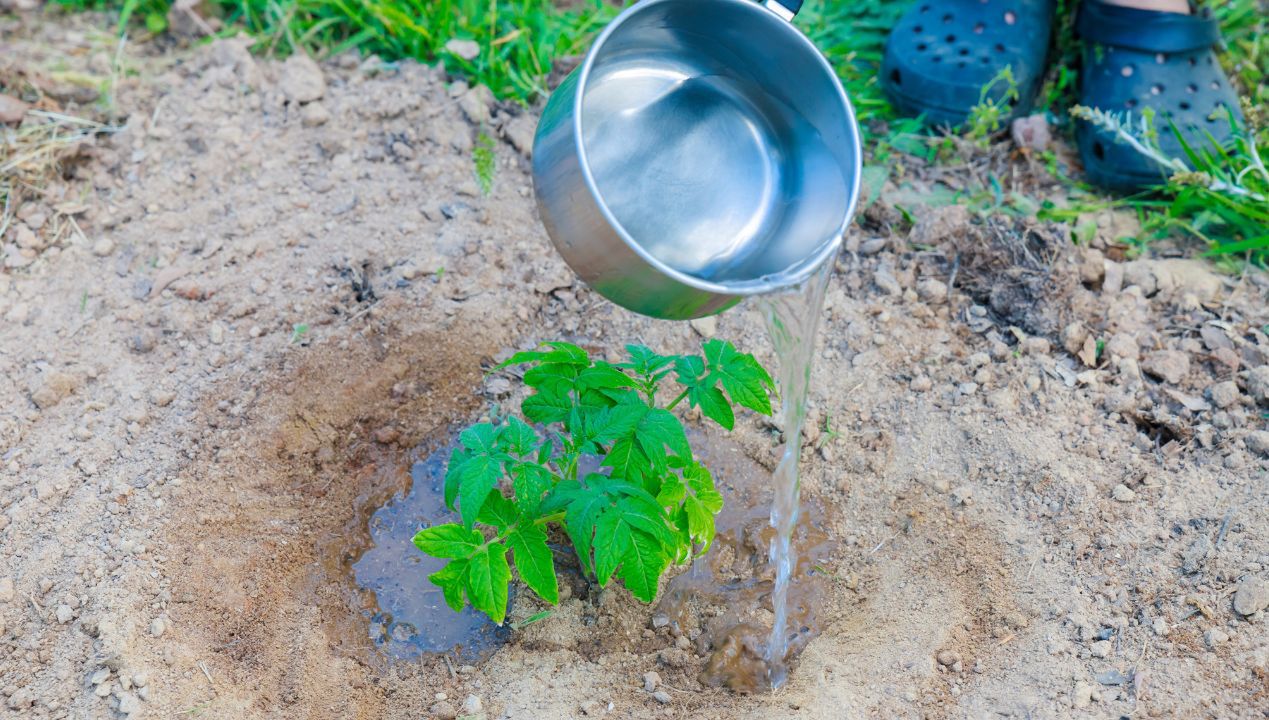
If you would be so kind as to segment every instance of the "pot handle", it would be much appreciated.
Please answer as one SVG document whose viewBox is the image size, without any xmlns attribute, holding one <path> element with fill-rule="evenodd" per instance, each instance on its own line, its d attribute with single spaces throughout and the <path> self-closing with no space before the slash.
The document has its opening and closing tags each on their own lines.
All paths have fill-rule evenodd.
<svg viewBox="0 0 1269 720">
<path fill-rule="evenodd" d="M 793 18 L 799 11 L 803 4 L 803 0 L 758 0 L 762 5 L 786 21 L 791 22 Z"/>
</svg>

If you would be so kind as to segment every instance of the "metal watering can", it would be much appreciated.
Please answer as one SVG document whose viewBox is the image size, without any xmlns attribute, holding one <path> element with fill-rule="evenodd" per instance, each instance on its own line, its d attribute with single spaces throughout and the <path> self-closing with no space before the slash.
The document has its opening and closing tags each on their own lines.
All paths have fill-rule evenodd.
<svg viewBox="0 0 1269 720">
<path fill-rule="evenodd" d="M 598 37 L 582 64 L 553 92 L 538 124 L 533 153 L 533 178 L 541 218 L 557 250 L 582 280 L 617 304 L 644 315 L 668 319 L 690 319 L 721 312 L 743 298 L 799 284 L 837 252 L 856 205 L 861 168 L 860 136 L 852 107 L 832 68 L 810 41 L 790 23 L 802 0 L 643 0 L 622 12 Z"/>
</svg>

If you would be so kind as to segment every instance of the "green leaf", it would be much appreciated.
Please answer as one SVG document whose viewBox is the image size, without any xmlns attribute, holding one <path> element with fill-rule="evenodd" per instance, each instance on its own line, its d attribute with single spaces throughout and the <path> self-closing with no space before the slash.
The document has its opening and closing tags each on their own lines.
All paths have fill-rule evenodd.
<svg viewBox="0 0 1269 720">
<path fill-rule="evenodd" d="M 723 394 L 717 387 L 711 387 L 700 391 L 695 387 L 689 394 L 689 401 L 692 406 L 699 406 L 703 414 L 716 422 L 725 429 L 730 430 L 734 428 L 734 413 L 732 407 Z"/>
<path fill-rule="evenodd" d="M 622 478 L 636 482 L 640 482 L 647 473 L 651 462 L 632 438 L 627 438 L 614 443 L 601 463 L 601 467 L 611 467 L 613 477 Z"/>
<path fill-rule="evenodd" d="M 439 571 L 430 575 L 428 579 L 435 585 L 442 590 L 446 603 L 454 612 L 461 612 L 466 603 L 464 597 L 464 588 L 468 564 L 468 560 L 453 560 Z"/>
<path fill-rule="evenodd" d="M 512 551 L 515 564 L 521 578 L 528 586 L 544 600 L 552 604 L 558 604 L 558 583 L 554 567 L 552 554 L 547 544 L 547 536 L 541 527 L 531 523 L 519 527 L 507 536 L 507 543 Z"/>
<path fill-rule="evenodd" d="M 670 412 L 662 408 L 655 408 L 649 410 L 638 423 L 635 434 L 640 446 L 648 457 L 653 461 L 664 460 L 666 445 L 679 456 L 690 457 L 691 453 L 684 429 L 677 418 Z"/>
<path fill-rule="evenodd" d="M 501 429 L 499 436 L 499 445 L 504 451 L 508 451 L 520 456 L 525 456 L 534 452 L 537 448 L 539 441 L 538 435 L 531 426 L 512 415 Z"/>
<path fill-rule="evenodd" d="M 594 440 L 601 443 L 609 443 L 630 435 L 649 412 L 649 408 L 638 397 L 633 391 L 618 404 L 606 409 L 596 415 L 592 428 Z"/>
<path fill-rule="evenodd" d="M 616 367 L 607 363 L 599 362 L 593 366 L 582 371 L 577 378 L 577 387 L 582 388 L 631 388 L 636 387 L 634 380 Z"/>
<path fill-rule="evenodd" d="M 688 526 L 691 537 L 695 540 L 704 544 L 706 550 L 710 546 L 715 534 L 715 526 L 714 515 L 706 508 L 698 497 L 690 495 L 685 499 L 684 506 L 688 520 Z"/>
<path fill-rule="evenodd" d="M 462 445 L 474 453 L 485 454 L 493 454 L 496 450 L 498 432 L 491 423 L 481 423 L 472 426 L 461 432 L 459 438 Z"/>
<path fill-rule="evenodd" d="M 653 377 L 662 369 L 674 362 L 675 358 L 671 356 L 663 356 L 642 345 L 632 344 L 625 347 L 631 358 L 631 362 L 621 364 L 622 367 L 628 367 L 644 377 Z"/>
<path fill-rule="evenodd" d="M 543 357 L 544 362 L 564 363 L 586 368 L 591 364 L 587 353 L 581 348 L 573 344 L 561 341 L 553 341 L 545 344 L 554 349 Z"/>
<path fill-rule="evenodd" d="M 422 529 L 413 538 L 413 543 L 421 551 L 433 557 L 457 559 L 467 558 L 485 541 L 480 532 L 454 524 L 445 524 Z"/>
<path fill-rule="evenodd" d="M 463 467 L 469 459 L 469 454 L 459 448 L 454 448 L 451 452 L 447 466 L 444 484 L 444 499 L 447 508 L 453 510 L 456 497 L 461 483 Z"/>
<path fill-rule="evenodd" d="M 467 570 L 467 596 L 473 607 L 486 613 L 496 624 L 501 624 L 505 618 L 508 598 L 508 589 L 511 577 L 509 566 L 506 557 L 507 547 L 499 543 L 492 543 L 470 558 Z"/>
<path fill-rule="evenodd" d="M 607 584 L 615 570 L 630 547 L 632 532 L 631 526 L 626 522 L 623 514 L 614 507 L 603 513 L 596 522 L 594 542 L 595 550 L 595 569 L 596 577 L 601 587 Z"/>
<path fill-rule="evenodd" d="M 632 533 L 630 547 L 625 554 L 618 574 L 626 586 L 635 597 L 645 602 L 652 602 L 656 596 L 659 578 L 668 565 L 668 559 L 657 541 L 641 533 Z"/>
<path fill-rule="evenodd" d="M 574 388 L 578 375 L 578 370 L 576 366 L 564 363 L 544 363 L 531 368 L 525 373 L 524 380 L 526 385 L 536 388 L 549 388 L 554 391 L 566 391 Z"/>
<path fill-rule="evenodd" d="M 526 398 L 522 403 L 521 408 L 524 415 L 531 421 L 543 424 L 550 424 L 564 421 L 573 407 L 573 403 L 567 393 L 561 393 L 545 391 L 540 391 Z"/>
<path fill-rule="evenodd" d="M 511 472 L 516 502 L 527 516 L 536 514 L 544 493 L 551 489 L 553 482 L 553 476 L 550 471 L 536 464 L 528 462 L 520 462 L 511 467 Z"/>
<path fill-rule="evenodd" d="M 519 513 L 514 502 L 504 497 L 499 490 L 495 489 L 490 491 L 477 516 L 477 521 L 488 525 L 492 525 L 502 529 L 515 523 L 519 518 Z"/>
<path fill-rule="evenodd" d="M 502 474 L 502 466 L 498 459 L 488 456 L 478 456 L 470 459 L 462 466 L 460 484 L 458 494 L 460 514 L 466 527 L 472 527 L 483 505 Z"/>
<path fill-rule="evenodd" d="M 619 513 L 622 520 L 634 528 L 646 533 L 667 547 L 671 547 L 677 544 L 675 537 L 667 526 L 664 510 L 656 501 L 644 493 L 643 496 L 625 496 L 607 513 Z"/>
<path fill-rule="evenodd" d="M 578 481 L 565 479 L 559 482 L 543 501 L 539 507 L 539 513 L 544 515 L 553 513 L 566 507 L 581 495 L 586 492 Z"/>
<path fill-rule="evenodd" d="M 701 357 L 697 356 L 680 356 L 675 361 L 675 368 L 678 382 L 686 386 L 693 386 L 697 384 L 701 381 L 701 377 L 705 372 L 705 364 Z"/>
<path fill-rule="evenodd" d="M 611 498 L 601 491 L 587 489 L 575 497 L 568 505 L 565 516 L 565 526 L 584 568 L 591 572 L 594 568 L 591 553 L 594 526 L 599 513 L 612 504 Z"/>
<path fill-rule="evenodd" d="M 730 343 L 716 339 L 706 341 L 703 347 L 711 375 L 717 375 L 728 394 L 734 402 L 765 415 L 772 415 L 772 410 L 769 393 L 775 386 L 770 376 L 752 355 L 738 353 Z"/>
<path fill-rule="evenodd" d="M 657 502 L 664 507 L 677 507 L 687 495 L 687 488 L 682 479 L 677 475 L 670 473 L 664 478 L 660 489 L 656 497 Z"/>
</svg>

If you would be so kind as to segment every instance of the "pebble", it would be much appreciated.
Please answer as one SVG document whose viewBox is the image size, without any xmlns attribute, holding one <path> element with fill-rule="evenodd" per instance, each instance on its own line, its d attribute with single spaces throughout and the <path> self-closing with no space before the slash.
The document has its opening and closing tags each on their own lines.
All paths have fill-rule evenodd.
<svg viewBox="0 0 1269 720">
<path fill-rule="evenodd" d="M 109 696 L 114 687 L 112 682 L 107 681 L 97 686 L 94 692 L 95 696 L 103 698 Z"/>
<path fill-rule="evenodd" d="M 1121 483 L 1112 488 L 1111 497 L 1116 501 L 1125 503 L 1132 502 L 1136 497 L 1136 493 L 1125 485 Z"/>
<path fill-rule="evenodd" d="M 458 714 L 453 705 L 445 701 L 438 701 L 431 706 L 430 711 L 432 716 L 438 720 L 455 720 Z"/>
<path fill-rule="evenodd" d="M 209 327 L 209 341 L 215 345 L 221 345 L 224 341 L 226 329 L 223 324 L 216 322 Z"/>
<path fill-rule="evenodd" d="M 167 623 L 165 619 L 160 617 L 152 620 L 150 624 L 150 632 L 153 637 L 157 638 L 162 636 L 167 630 Z"/>
<path fill-rule="evenodd" d="M 526 157 L 531 157 L 536 131 L 536 124 L 531 116 L 524 114 L 513 119 L 503 127 L 503 133 L 514 148 Z"/>
<path fill-rule="evenodd" d="M 111 672 L 109 668 L 105 668 L 103 667 L 94 672 L 90 679 L 90 683 L 94 686 L 99 685 L 109 679 Z"/>
<path fill-rule="evenodd" d="M 663 690 L 658 690 L 652 694 L 654 699 L 661 704 L 669 704 L 672 700 L 670 694 Z"/>
<path fill-rule="evenodd" d="M 1269 582 L 1255 577 L 1248 577 L 1240 582 L 1233 596 L 1233 609 L 1239 614 L 1245 616 L 1253 615 L 1269 606 Z"/>
<path fill-rule="evenodd" d="M 0 577 L 0 603 L 7 603 L 12 601 L 15 596 L 15 587 L 12 577 Z"/>
<path fill-rule="evenodd" d="M 936 656 L 936 659 L 939 664 L 945 666 L 950 667 L 961 661 L 961 658 L 957 652 L 945 649 L 938 652 Z"/>
<path fill-rule="evenodd" d="M 157 343 L 157 339 L 154 333 L 148 330 L 143 330 L 130 336 L 127 341 L 128 348 L 133 352 L 140 354 L 148 353 L 154 350 Z"/>
<path fill-rule="evenodd" d="M 603 712 L 603 705 L 599 702 L 593 699 L 583 701 L 580 705 L 581 712 L 585 715 L 590 716 L 600 716 Z"/>
<path fill-rule="evenodd" d="M 1155 634 L 1162 637 L 1169 635 L 1171 631 L 1169 626 L 1163 618 L 1155 618 L 1152 623 L 1152 628 Z"/>
<path fill-rule="evenodd" d="M 1213 384 L 1209 387 L 1207 393 L 1212 403 L 1218 408 L 1225 409 L 1237 404 L 1240 396 L 1240 392 L 1237 384 L 1233 381 L 1224 381 Z"/>
<path fill-rule="evenodd" d="M 1250 433 L 1246 436 L 1245 441 L 1248 450 L 1254 454 L 1269 457 L 1269 431 L 1255 431 Z"/>
<path fill-rule="evenodd" d="M 301 122 L 304 127 L 317 127 L 326 124 L 331 118 L 331 114 L 323 104 L 319 102 L 311 102 L 303 107 L 301 111 Z"/>
<path fill-rule="evenodd" d="M 472 124 L 483 126 L 488 123 L 491 117 L 491 110 L 494 100 L 492 93 L 486 85 L 480 84 L 470 89 L 461 96 L 458 101 L 459 108 Z"/>
<path fill-rule="evenodd" d="M 1219 628 L 1211 628 L 1204 632 L 1204 640 L 1209 649 L 1213 649 L 1229 640 L 1229 635 L 1223 630 Z"/>
<path fill-rule="evenodd" d="M 919 298 L 924 302 L 931 305 L 937 305 L 946 302 L 948 294 L 948 287 L 943 281 L 933 278 L 925 278 L 918 282 L 916 286 L 916 291 Z"/>
<path fill-rule="evenodd" d="M 446 42 L 444 49 L 453 54 L 465 60 L 472 60 L 479 56 L 480 52 L 480 46 L 476 41 L 460 39 L 455 38 Z"/>
<path fill-rule="evenodd" d="M 147 687 L 149 680 L 148 675 L 142 672 L 132 674 L 132 681 L 133 685 L 139 688 Z"/>
<path fill-rule="evenodd" d="M 290 56 L 282 65 L 280 72 L 279 85 L 282 92 L 291 102 L 306 103 L 322 99 L 326 90 L 325 79 L 321 69 L 306 53 L 298 52 Z"/>
<path fill-rule="evenodd" d="M 691 645 L 691 642 L 686 635 L 680 635 L 676 640 L 676 646 L 680 649 L 685 651 L 690 649 Z"/>
<path fill-rule="evenodd" d="M 476 695 L 472 694 L 467 696 L 462 705 L 462 713 L 465 715 L 475 715 L 483 712 L 483 704 L 480 698 Z"/>
<path fill-rule="evenodd" d="M 704 338 L 711 338 L 715 336 L 717 331 L 717 319 L 715 315 L 691 320 L 689 323 L 693 330 L 699 335 Z"/>
<path fill-rule="evenodd" d="M 141 703 L 137 696 L 130 692 L 121 692 L 118 696 L 118 711 L 123 714 L 128 715 L 138 714 L 141 710 Z"/>
<path fill-rule="evenodd" d="M 1209 539 L 1206 535 L 1200 535 L 1197 539 L 1188 546 L 1182 553 L 1182 571 L 1186 574 L 1194 574 L 1201 568 L 1211 548 L 1211 543 Z"/>
<path fill-rule="evenodd" d="M 176 396 L 174 392 L 166 390 L 160 390 L 156 389 L 150 393 L 150 399 L 153 404 L 159 407 L 166 407 L 172 403 Z"/>
<path fill-rule="evenodd" d="M 1189 355 L 1183 352 L 1175 350 L 1159 350 L 1147 354 L 1141 363 L 1141 369 L 1148 374 L 1171 384 L 1177 384 L 1188 374 L 1190 367 Z"/>
<path fill-rule="evenodd" d="M 1248 373 L 1247 380 L 1247 390 L 1250 396 L 1257 402 L 1263 405 L 1269 405 L 1269 365 L 1263 365 L 1253 369 Z"/>
<path fill-rule="evenodd" d="M 902 294 L 902 289 L 889 266 L 883 262 L 875 271 L 873 280 L 875 285 L 883 292 L 888 295 L 897 296 Z"/>
<path fill-rule="evenodd" d="M 968 504 L 972 497 L 973 493 L 973 488 L 969 485 L 962 485 L 951 491 L 951 498 L 954 504 Z"/>
<path fill-rule="evenodd" d="M 1091 643 L 1090 647 L 1090 653 L 1093 657 L 1100 658 L 1106 658 L 1111 654 L 1112 648 L 1112 643 L 1108 640 L 1102 640 Z"/>
<path fill-rule="evenodd" d="M 109 237 L 100 237 L 94 244 L 92 248 L 93 254 L 98 257 L 105 257 L 111 255 L 115 248 L 115 243 Z"/>
<path fill-rule="evenodd" d="M 654 671 L 644 673 L 643 678 L 644 690 L 648 692 L 655 692 L 661 681 L 661 679 L 658 673 Z"/>
<path fill-rule="evenodd" d="M 73 619 L 74 615 L 73 609 L 68 604 L 61 604 L 57 606 L 55 613 L 58 624 L 65 624 L 69 622 Z"/>
<path fill-rule="evenodd" d="M 1073 693 L 1072 701 L 1075 707 L 1081 709 L 1088 708 L 1093 700 L 1094 688 L 1091 684 L 1082 681 L 1076 683 Z"/>
<path fill-rule="evenodd" d="M 928 392 L 932 387 L 932 380 L 927 376 L 918 376 L 913 378 L 910 384 L 911 389 L 916 392 Z"/>
</svg>

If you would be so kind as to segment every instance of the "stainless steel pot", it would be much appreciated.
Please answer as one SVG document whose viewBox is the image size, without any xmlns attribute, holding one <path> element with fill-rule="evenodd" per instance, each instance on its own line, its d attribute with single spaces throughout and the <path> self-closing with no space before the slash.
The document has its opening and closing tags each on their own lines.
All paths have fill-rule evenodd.
<svg viewBox="0 0 1269 720">
<path fill-rule="evenodd" d="M 658 318 L 689 319 L 720 312 L 746 297 L 799 283 L 836 253 L 857 201 L 861 158 L 859 134 L 852 107 L 833 70 L 811 42 L 789 22 L 802 0 L 761 5 L 751 0 L 644 0 L 627 9 L 600 34 L 583 63 L 553 93 L 541 117 L 534 142 L 533 176 L 541 217 L 555 246 L 579 277 L 610 300 L 633 311 Z"/>
</svg>

